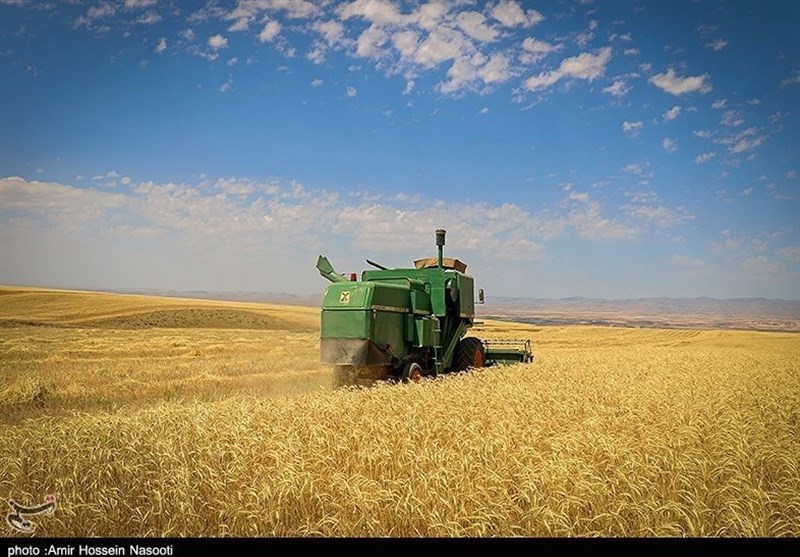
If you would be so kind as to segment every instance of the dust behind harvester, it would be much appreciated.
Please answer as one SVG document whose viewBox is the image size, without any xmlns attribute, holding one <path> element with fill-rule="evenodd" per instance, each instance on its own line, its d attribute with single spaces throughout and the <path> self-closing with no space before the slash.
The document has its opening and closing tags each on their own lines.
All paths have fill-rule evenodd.
<svg viewBox="0 0 800 557">
<path fill-rule="evenodd" d="M 316 265 L 321 275 L 331 281 L 324 296 L 321 315 L 321 362 L 334 365 L 334 386 L 368 384 L 376 380 L 393 378 L 405 381 L 418 381 L 424 376 L 483 367 L 487 365 L 531 362 L 533 358 L 528 340 L 488 341 L 465 335 L 474 323 L 475 312 L 474 281 L 466 272 L 466 264 L 457 259 L 442 257 L 446 231 L 439 229 L 436 233 L 437 257 L 416 260 L 414 268 L 387 268 L 367 260 L 376 269 L 363 271 L 360 281 L 353 275 L 349 279 L 335 272 L 328 259 L 320 254 Z M 478 291 L 479 304 L 483 302 L 483 290 Z"/>
</svg>

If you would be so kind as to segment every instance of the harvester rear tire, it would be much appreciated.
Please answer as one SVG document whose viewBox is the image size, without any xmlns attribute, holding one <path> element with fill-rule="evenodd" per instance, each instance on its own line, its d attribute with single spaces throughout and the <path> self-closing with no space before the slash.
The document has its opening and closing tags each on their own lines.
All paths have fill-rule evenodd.
<svg viewBox="0 0 800 557">
<path fill-rule="evenodd" d="M 452 370 L 457 372 L 466 370 L 470 368 L 480 368 L 485 366 L 485 350 L 483 344 L 480 339 L 473 337 L 464 337 L 456 346 L 453 359 Z"/>
</svg>

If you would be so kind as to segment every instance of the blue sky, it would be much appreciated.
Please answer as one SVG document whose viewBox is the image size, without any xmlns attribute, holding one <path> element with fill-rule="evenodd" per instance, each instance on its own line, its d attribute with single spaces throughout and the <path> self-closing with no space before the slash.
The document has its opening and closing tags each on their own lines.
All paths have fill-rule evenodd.
<svg viewBox="0 0 800 557">
<path fill-rule="evenodd" d="M 800 3 L 787 1 L 564 1 L 310 2 L 303 0 L 211 0 L 205 3 L 155 0 L 0 1 L 0 279 L 1 283 L 112 289 L 138 288 L 315 293 L 327 286 L 313 268 L 317 253 L 327 254 L 340 272 L 361 271 L 366 257 L 396 267 L 434 253 L 433 229 L 448 229 L 446 253 L 465 260 L 479 284 L 495 295 L 541 297 L 739 297 L 800 298 Z"/>
</svg>

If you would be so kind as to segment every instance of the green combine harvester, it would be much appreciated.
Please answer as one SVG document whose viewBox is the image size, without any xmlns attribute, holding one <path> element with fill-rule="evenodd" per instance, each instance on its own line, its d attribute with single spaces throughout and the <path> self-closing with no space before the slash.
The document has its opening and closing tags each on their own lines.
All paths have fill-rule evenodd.
<svg viewBox="0 0 800 557">
<path fill-rule="evenodd" d="M 327 257 L 320 255 L 316 266 L 322 276 L 331 281 L 325 293 L 321 315 L 321 362 L 334 365 L 334 386 L 368 385 L 378 380 L 391 379 L 417 382 L 423 377 L 498 364 L 527 363 L 533 360 L 529 340 L 482 340 L 464 335 L 474 325 L 475 309 L 474 279 L 465 273 L 466 265 L 457 259 L 443 257 L 445 230 L 436 230 L 437 257 L 415 260 L 415 268 L 390 269 L 368 260 L 377 269 L 364 271 L 358 281 L 354 272 L 349 278 L 335 272 Z M 483 303 L 483 289 L 478 291 L 478 302 Z"/>
</svg>

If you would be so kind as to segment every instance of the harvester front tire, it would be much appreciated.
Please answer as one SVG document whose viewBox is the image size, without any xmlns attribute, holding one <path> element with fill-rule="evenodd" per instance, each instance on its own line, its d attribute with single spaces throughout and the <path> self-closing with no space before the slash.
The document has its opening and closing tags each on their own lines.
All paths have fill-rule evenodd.
<svg viewBox="0 0 800 557">
<path fill-rule="evenodd" d="M 412 361 L 406 364 L 401 375 L 401 379 L 403 383 L 407 383 L 412 382 L 417 383 L 422 380 L 423 374 L 423 370 L 419 363 Z"/>
<path fill-rule="evenodd" d="M 458 372 L 467 370 L 469 368 L 480 368 L 485 366 L 485 350 L 483 344 L 480 339 L 473 337 L 464 337 L 456 346 L 453 361 L 452 370 Z"/>
</svg>

